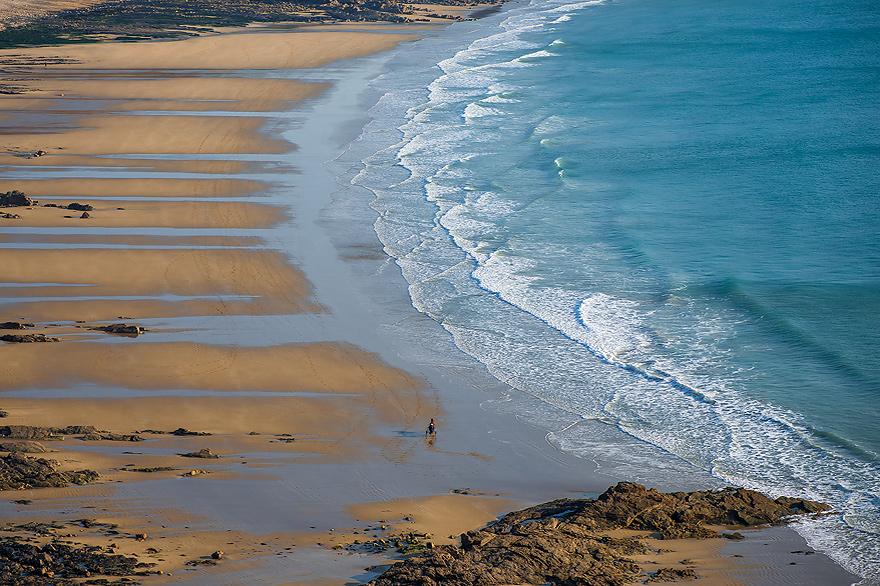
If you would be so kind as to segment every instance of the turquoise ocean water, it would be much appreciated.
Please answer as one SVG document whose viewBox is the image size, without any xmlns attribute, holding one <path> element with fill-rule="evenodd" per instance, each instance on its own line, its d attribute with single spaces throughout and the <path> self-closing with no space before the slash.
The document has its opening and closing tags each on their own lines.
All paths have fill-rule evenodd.
<svg viewBox="0 0 880 586">
<path fill-rule="evenodd" d="M 559 448 L 593 460 L 618 460 L 630 466 L 634 480 L 672 482 L 694 465 L 722 482 L 829 502 L 838 514 L 796 526 L 810 543 L 871 583 L 880 583 L 880 125 L 880 5 L 874 1 L 730 0 L 626 0 L 598 2 L 535 1 L 510 4 L 504 12 L 407 45 L 392 58 L 388 72 L 372 83 L 382 97 L 370 113 L 372 121 L 349 153 L 364 163 L 354 182 L 375 194 L 376 232 L 408 281 L 413 305 L 445 326 L 461 349 L 485 364 L 495 377 L 582 421 L 548 436 Z M 596 437 L 597 424 L 659 448 L 665 458 L 644 460 Z"/>
</svg>

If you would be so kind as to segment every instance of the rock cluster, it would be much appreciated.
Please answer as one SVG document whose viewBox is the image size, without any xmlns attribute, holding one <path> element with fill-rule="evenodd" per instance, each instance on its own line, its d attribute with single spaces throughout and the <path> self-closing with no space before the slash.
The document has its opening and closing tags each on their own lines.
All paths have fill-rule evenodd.
<svg viewBox="0 0 880 586">
<path fill-rule="evenodd" d="M 59 342 L 61 338 L 53 337 L 48 337 L 44 334 L 40 333 L 41 334 L 8 334 L 0 336 L 0 341 L 11 343 L 27 343 L 50 342 Z"/>
<path fill-rule="evenodd" d="M 48 428 L 36 426 L 16 425 L 8 425 L 0 427 L 0 438 L 7 439 L 37 440 L 60 439 L 59 434 L 54 433 L 52 428 Z"/>
<path fill-rule="evenodd" d="M 0 322 L 0 329 L 17 330 L 22 330 L 28 328 L 32 328 L 36 326 L 32 323 L 19 322 L 15 321 L 9 321 L 7 322 Z"/>
<path fill-rule="evenodd" d="M 642 572 L 627 556 L 645 552 L 645 546 L 636 539 L 613 539 L 599 532 L 615 529 L 649 530 L 662 539 L 718 537 L 717 533 L 704 525 L 749 526 L 778 523 L 790 515 L 827 511 L 827 505 L 806 500 L 782 497 L 774 500 L 758 492 L 737 488 L 709 491 L 662 493 L 634 483 L 622 482 L 595 499 L 561 499 L 510 513 L 482 529 L 461 534 L 459 546 L 446 545 L 433 548 L 421 555 L 395 564 L 369 584 L 373 586 L 439 585 L 450 586 L 483 586 L 509 584 L 549 584 L 561 586 L 619 586 L 634 581 Z M 653 579 L 660 580 L 667 574 L 661 574 Z"/>
<path fill-rule="evenodd" d="M 156 564 L 140 562 L 137 558 L 116 554 L 101 553 L 101 546 L 87 546 L 77 547 L 56 542 L 40 546 L 25 542 L 21 538 L 5 537 L 0 540 L 0 583 L 4 586 L 73 586 L 84 583 L 74 579 L 97 575 L 118 576 L 128 576 L 145 575 L 152 573 L 146 569 Z M 109 583 L 111 582 L 96 580 L 89 583 Z"/>
<path fill-rule="evenodd" d="M 101 433 L 90 433 L 82 436 L 82 440 L 87 441 L 114 441 L 135 442 L 144 441 L 144 438 L 133 434 L 119 434 L 103 432 Z"/>
<path fill-rule="evenodd" d="M 5 439 L 36 440 L 59 440 L 65 435 L 80 435 L 85 441 L 143 441 L 143 437 L 133 434 L 118 434 L 99 430 L 92 426 L 73 425 L 62 428 L 51 428 L 35 426 L 17 425 L 0 426 L 0 438 Z"/>
<path fill-rule="evenodd" d="M 22 192 L 17 190 L 13 190 L 0 194 L 0 207 L 26 207 L 33 206 L 36 202 L 28 197 Z"/>
<path fill-rule="evenodd" d="M 104 326 L 100 326 L 91 328 L 89 329 L 120 335 L 135 337 L 146 331 L 143 327 L 135 324 L 117 323 Z"/>
<path fill-rule="evenodd" d="M 16 442 L 0 442 L 0 452 L 40 453 L 46 452 L 45 447 L 40 443 L 33 441 L 18 441 Z"/>
<path fill-rule="evenodd" d="M 357 553 L 381 553 L 394 549 L 397 553 L 406 554 L 433 548 L 434 544 L 430 541 L 431 535 L 427 533 L 410 532 L 394 535 L 389 535 L 369 540 L 354 540 L 351 544 L 344 546 L 346 550 Z M 335 545 L 333 549 L 343 549 L 342 545 Z"/>
<path fill-rule="evenodd" d="M 60 472 L 56 470 L 57 463 L 50 460 L 25 456 L 18 453 L 12 453 L 6 456 L 0 456 L 0 490 L 16 490 L 32 488 L 61 487 L 68 486 L 72 484 L 82 485 L 96 480 L 99 476 L 97 472 L 90 470 L 85 470 L 66 472 Z"/>
<path fill-rule="evenodd" d="M 181 436 L 209 436 L 213 434 L 209 433 L 210 432 L 193 431 L 183 428 L 179 428 L 170 432 L 169 431 L 170 435 Z"/>
<path fill-rule="evenodd" d="M 180 454 L 180 456 L 192 458 L 196 458 L 215 459 L 219 458 L 220 456 L 212 453 L 209 448 L 203 448 L 198 451 L 194 452 Z"/>
</svg>

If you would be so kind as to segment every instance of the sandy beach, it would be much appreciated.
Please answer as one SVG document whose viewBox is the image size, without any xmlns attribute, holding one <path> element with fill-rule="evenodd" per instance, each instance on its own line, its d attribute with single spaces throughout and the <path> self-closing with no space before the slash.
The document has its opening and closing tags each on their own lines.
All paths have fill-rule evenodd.
<svg viewBox="0 0 880 586">
<path fill-rule="evenodd" d="M 367 207 L 330 205 L 336 186 L 322 165 L 359 133 L 364 121 L 363 82 L 382 68 L 382 53 L 434 31 L 434 27 L 357 25 L 292 28 L 252 27 L 182 40 L 0 50 L 4 75 L 28 91 L 0 97 L 0 192 L 19 190 L 36 202 L 31 206 L 0 209 L 0 241 L 0 321 L 33 324 L 25 333 L 46 335 L 58 342 L 0 345 L 0 426 L 93 426 L 102 433 L 132 435 L 125 441 L 72 433 L 40 442 L 62 470 L 95 469 L 101 476 L 94 485 L 0 491 L 0 517 L 6 523 L 57 522 L 56 534 L 156 564 L 141 584 L 360 584 L 377 576 L 396 553 L 366 553 L 350 545 L 380 535 L 421 532 L 440 545 L 513 509 L 560 497 L 595 496 L 620 479 L 595 472 L 595 464 L 556 450 L 544 439 L 547 430 L 519 421 L 498 406 L 515 398 L 479 364 L 457 351 L 441 327 L 413 310 L 398 271 L 370 230 L 375 213 Z M 849 584 L 852 577 L 821 555 L 792 556 L 808 547 L 794 531 L 780 528 L 747 532 L 744 541 L 686 540 L 664 541 L 655 554 L 636 560 L 645 567 L 694 567 L 707 586 L 745 584 Z M 129 336 L 93 329 L 118 323 L 134 324 L 146 330 Z M 439 427 L 437 438 L 425 438 L 424 427 L 434 417 Z M 337 223 L 347 215 L 362 217 L 343 231 Z M 206 448 L 217 458 L 183 457 Z"/>
</svg>

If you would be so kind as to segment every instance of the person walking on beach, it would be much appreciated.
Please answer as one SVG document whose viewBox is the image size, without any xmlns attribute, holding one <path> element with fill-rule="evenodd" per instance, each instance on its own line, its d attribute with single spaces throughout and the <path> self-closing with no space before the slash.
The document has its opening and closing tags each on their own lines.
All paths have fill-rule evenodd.
<svg viewBox="0 0 880 586">
<path fill-rule="evenodd" d="M 432 436 L 436 435 L 436 430 L 434 420 L 432 417 L 426 431 L 426 436 Z"/>
</svg>

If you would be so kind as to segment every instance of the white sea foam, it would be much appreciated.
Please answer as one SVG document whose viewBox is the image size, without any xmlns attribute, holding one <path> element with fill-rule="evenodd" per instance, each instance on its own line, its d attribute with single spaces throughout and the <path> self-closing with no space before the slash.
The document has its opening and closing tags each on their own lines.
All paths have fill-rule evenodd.
<svg viewBox="0 0 880 586">
<path fill-rule="evenodd" d="M 542 50 L 534 52 L 521 56 L 515 60 L 521 62 L 525 60 L 555 57 L 555 54 L 545 50 Z"/>
<path fill-rule="evenodd" d="M 505 114 L 502 110 L 485 106 L 478 103 L 472 103 L 465 107 L 462 117 L 468 119 L 490 116 L 497 116 Z"/>
<path fill-rule="evenodd" d="M 607 2 L 607 0 L 589 0 L 589 1 L 564 4 L 544 11 L 548 13 L 569 12 L 574 13 L 588 7 L 603 4 Z"/>
<path fill-rule="evenodd" d="M 481 100 L 482 102 L 487 103 L 518 103 L 522 101 L 520 100 L 504 97 L 498 94 L 494 94 L 487 97 Z"/>
</svg>

